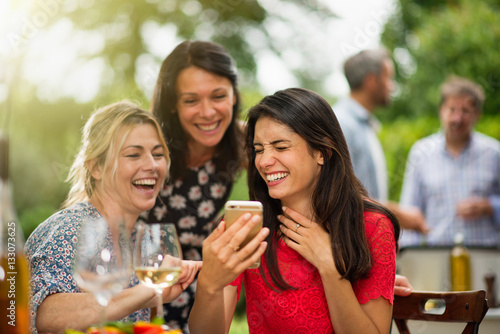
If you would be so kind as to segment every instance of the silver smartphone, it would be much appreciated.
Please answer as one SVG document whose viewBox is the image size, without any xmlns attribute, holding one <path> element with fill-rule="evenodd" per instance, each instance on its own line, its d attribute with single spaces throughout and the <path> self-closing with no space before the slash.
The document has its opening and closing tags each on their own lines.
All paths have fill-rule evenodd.
<svg viewBox="0 0 500 334">
<path fill-rule="evenodd" d="M 245 213 L 249 212 L 253 215 L 257 214 L 262 217 L 263 213 L 263 206 L 261 202 L 257 201 L 242 201 L 232 200 L 225 203 L 225 220 L 226 228 L 229 228 L 239 217 Z M 246 238 L 239 247 L 242 248 L 256 236 L 262 228 L 262 218 L 259 224 L 254 227 L 249 233 Z M 259 261 L 248 268 L 253 269 L 258 268 L 260 264 L 260 258 Z"/>
</svg>

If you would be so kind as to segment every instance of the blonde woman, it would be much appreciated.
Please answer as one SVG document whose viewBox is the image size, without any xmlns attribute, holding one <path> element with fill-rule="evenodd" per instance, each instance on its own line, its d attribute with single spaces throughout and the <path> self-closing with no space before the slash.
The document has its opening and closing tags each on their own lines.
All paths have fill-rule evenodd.
<svg viewBox="0 0 500 334">
<path fill-rule="evenodd" d="M 120 102 L 98 109 L 90 118 L 84 128 L 81 148 L 70 171 L 69 178 L 72 186 L 63 208 L 37 227 L 28 240 L 25 247 L 31 270 L 31 299 L 32 333 L 63 333 L 65 328 L 82 329 L 99 322 L 101 309 L 93 295 L 79 290 L 73 278 L 71 269 L 74 259 L 74 252 L 82 222 L 88 218 L 104 218 L 111 224 L 118 218 L 125 222 L 127 229 L 133 230 L 140 213 L 153 207 L 159 191 L 167 175 L 170 162 L 168 151 L 159 126 L 153 116 L 130 102 Z M 111 300 L 107 309 L 108 320 L 126 319 L 130 321 L 149 320 L 149 307 L 155 306 L 155 294 L 153 290 L 139 284 L 135 275 L 129 283 L 129 287 Z M 197 263 L 185 261 L 183 275 L 178 284 L 163 291 L 163 302 L 169 302 L 176 298 L 192 281 L 197 270 Z"/>
</svg>

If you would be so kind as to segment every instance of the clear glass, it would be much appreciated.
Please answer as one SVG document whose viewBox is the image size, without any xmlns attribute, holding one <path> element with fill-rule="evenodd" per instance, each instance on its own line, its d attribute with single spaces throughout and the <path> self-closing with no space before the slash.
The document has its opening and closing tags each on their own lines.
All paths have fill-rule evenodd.
<svg viewBox="0 0 500 334">
<path fill-rule="evenodd" d="M 121 292 L 124 288 L 128 286 L 133 272 L 132 261 L 132 253 L 130 241 L 130 235 L 122 222 L 116 222 L 110 225 L 105 219 L 87 220 L 82 224 L 77 245 L 74 267 L 74 274 L 75 280 L 81 289 L 94 295 L 98 303 L 102 306 L 103 310 L 99 327 L 103 328 L 106 321 L 106 311 L 111 297 Z"/>
<path fill-rule="evenodd" d="M 137 239 L 136 246 L 134 250 L 134 269 L 140 281 L 145 285 L 154 289 L 157 294 L 157 315 L 163 321 L 163 310 L 162 293 L 164 288 L 174 285 L 178 280 L 182 267 L 182 252 L 175 226 L 169 223 L 161 224 L 151 224 L 139 223 L 137 227 Z"/>
</svg>

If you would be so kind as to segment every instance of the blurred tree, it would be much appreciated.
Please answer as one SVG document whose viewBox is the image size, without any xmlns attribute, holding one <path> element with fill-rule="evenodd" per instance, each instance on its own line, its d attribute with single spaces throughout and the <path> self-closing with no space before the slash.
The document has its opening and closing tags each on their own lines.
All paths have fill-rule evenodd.
<svg viewBox="0 0 500 334">
<path fill-rule="evenodd" d="M 484 109 L 484 115 L 495 115 L 500 107 L 500 56 L 500 24 L 500 1 L 490 0 L 478 2 L 473 0 L 423 0 L 417 1 L 399 0 L 400 9 L 387 23 L 382 38 L 383 42 L 393 51 L 398 67 L 397 79 L 400 85 L 400 91 L 389 111 L 381 116 L 386 118 L 403 117 L 414 117 L 424 115 L 436 115 L 439 98 L 439 86 L 449 75 L 453 74 L 469 78 L 482 85 L 486 94 Z"/>
<path fill-rule="evenodd" d="M 154 86 L 160 63 L 169 52 L 183 39 L 210 40 L 224 45 L 235 59 L 243 80 L 246 84 L 255 86 L 256 54 L 265 49 L 280 58 L 282 54 L 295 52 L 290 70 L 295 74 L 300 85 L 315 89 L 321 89 L 324 79 L 329 73 L 320 70 L 325 61 L 316 51 L 319 46 L 311 37 L 311 28 L 314 36 L 324 35 L 325 22 L 336 16 L 319 1 L 309 0 L 269 0 L 265 1 L 249 0 L 114 0 L 87 1 L 69 0 L 47 0 L 34 3 L 25 25 L 18 34 L 11 35 L 10 41 L 19 49 L 28 44 L 40 29 L 47 31 L 56 26 L 61 30 L 71 30 L 67 40 L 77 38 L 84 40 L 79 46 L 87 44 L 87 50 L 79 50 L 78 58 L 83 61 L 99 61 L 104 64 L 97 99 L 105 99 L 126 97 L 147 101 Z M 278 35 L 290 36 L 284 40 L 279 40 Z M 44 23 L 36 24 L 44 16 Z"/>
</svg>

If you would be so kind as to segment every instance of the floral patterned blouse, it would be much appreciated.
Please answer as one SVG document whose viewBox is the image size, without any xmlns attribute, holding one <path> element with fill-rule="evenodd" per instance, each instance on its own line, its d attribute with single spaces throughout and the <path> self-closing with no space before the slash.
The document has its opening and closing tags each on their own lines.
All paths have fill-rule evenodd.
<svg viewBox="0 0 500 334">
<path fill-rule="evenodd" d="M 82 222 L 88 219 L 98 219 L 102 217 L 95 207 L 88 202 L 81 202 L 54 214 L 38 226 L 28 239 L 25 245 L 25 252 L 29 262 L 31 275 L 30 284 L 31 293 L 30 306 L 30 315 L 32 320 L 31 329 L 32 334 L 38 333 L 35 327 L 36 312 L 46 297 L 56 293 L 76 293 L 81 292 L 73 278 L 72 267 L 74 262 L 76 245 L 78 241 Z M 149 321 L 150 309 L 142 309 L 121 320 L 125 321 Z M 135 274 L 131 276 L 129 287 L 140 284 Z"/>
<path fill-rule="evenodd" d="M 183 258 L 189 260 L 202 260 L 202 242 L 211 232 L 230 193 L 233 183 L 227 172 L 217 171 L 213 160 L 209 160 L 203 166 L 189 169 L 187 174 L 183 180 L 178 180 L 165 185 L 154 208 L 144 215 L 143 219 L 151 223 L 155 222 L 174 223 L 176 226 L 183 252 Z M 189 333 L 187 326 L 188 316 L 194 301 L 194 297 L 196 289 L 196 279 L 175 301 L 164 305 L 164 317 L 168 325 L 174 328 L 181 328 L 185 333 Z"/>
</svg>

